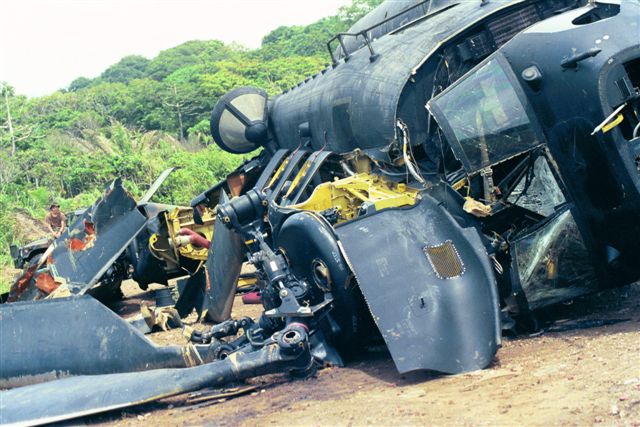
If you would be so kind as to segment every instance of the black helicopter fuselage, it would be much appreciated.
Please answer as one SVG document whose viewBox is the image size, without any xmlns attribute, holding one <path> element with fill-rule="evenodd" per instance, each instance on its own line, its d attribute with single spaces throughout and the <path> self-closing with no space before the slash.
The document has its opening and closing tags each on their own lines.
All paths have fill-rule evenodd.
<svg viewBox="0 0 640 427">
<path fill-rule="evenodd" d="M 304 314 L 337 327 L 307 322 L 324 330 L 329 342 L 359 335 L 352 296 L 344 299 L 331 283 L 347 281 L 343 289 L 359 288 L 400 371 L 428 368 L 452 373 L 487 366 L 500 341 L 501 320 L 512 318 L 524 328 L 535 326 L 530 311 L 639 278 L 640 196 L 640 3 L 630 0 L 617 4 L 548 0 L 462 2 L 436 1 L 387 1 L 328 44 L 332 65 L 267 102 L 266 92 L 251 88 L 236 89 L 220 99 L 212 114 L 212 134 L 220 147 L 240 154 L 264 145 L 263 153 L 231 174 L 228 180 L 192 202 L 215 204 L 222 187 L 236 198 L 218 207 L 219 221 L 245 238 L 249 258 L 263 275 L 266 312 L 296 319 L 297 304 L 313 304 Z M 328 307 L 334 307 L 326 317 L 319 315 Z"/>
</svg>

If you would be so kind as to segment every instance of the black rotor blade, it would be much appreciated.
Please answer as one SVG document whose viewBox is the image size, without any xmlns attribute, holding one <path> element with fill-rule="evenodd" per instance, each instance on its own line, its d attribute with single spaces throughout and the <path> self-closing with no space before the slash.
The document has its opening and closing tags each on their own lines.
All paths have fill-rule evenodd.
<svg viewBox="0 0 640 427">
<path fill-rule="evenodd" d="M 38 425 L 52 423 L 116 409 L 120 409 L 195 390 L 205 387 L 218 386 L 256 376 L 280 372 L 289 369 L 303 369 L 313 363 L 305 337 L 303 342 L 293 350 L 284 351 L 278 344 L 272 344 L 250 353 L 236 352 L 225 359 L 196 367 L 179 369 L 163 369 L 131 373 L 73 377 L 0 392 L 0 425 Z"/>
<path fill-rule="evenodd" d="M 229 319 L 233 305 L 237 284 L 245 254 L 243 248 L 243 240 L 239 234 L 225 227 L 220 218 L 216 218 L 214 225 L 214 235 L 206 265 L 208 273 L 209 287 L 207 294 L 207 304 L 208 308 L 207 317 L 214 322 L 219 323 Z M 219 204 L 227 203 L 229 199 L 223 190 L 220 196 Z"/>
</svg>

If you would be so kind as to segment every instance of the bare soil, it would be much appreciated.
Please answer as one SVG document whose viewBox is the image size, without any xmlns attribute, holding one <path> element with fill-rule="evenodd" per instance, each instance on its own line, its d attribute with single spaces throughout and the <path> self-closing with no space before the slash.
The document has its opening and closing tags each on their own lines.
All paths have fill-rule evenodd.
<svg viewBox="0 0 640 427">
<path fill-rule="evenodd" d="M 506 338 L 492 365 L 485 370 L 457 375 L 442 375 L 432 372 L 418 372 L 399 376 L 387 351 L 366 353 L 346 367 L 322 369 L 311 379 L 293 381 L 281 374 L 249 381 L 258 388 L 244 395 L 197 403 L 187 394 L 136 407 L 83 419 L 86 424 L 136 426 L 213 425 L 230 426 L 277 425 L 313 426 L 320 425 L 352 426 L 359 425 L 601 425 L 640 426 L 640 282 L 623 288 L 602 292 L 550 310 L 543 315 L 569 330 L 558 332 L 546 332 L 540 335 Z M 153 340 L 164 344 L 185 342 L 178 331 L 150 335 Z M 245 306 L 237 299 L 234 311 L 235 316 L 259 314 L 259 306 Z M 595 326 L 601 320 L 618 320 L 614 324 Z"/>
<path fill-rule="evenodd" d="M 5 282 L 9 284 L 13 283 L 17 277 L 17 276 L 23 271 L 18 269 L 7 267 L 2 267 L 4 268 L 0 268 L 0 282 Z"/>
<path fill-rule="evenodd" d="M 20 242 L 28 242 L 48 236 L 48 230 L 44 222 L 34 218 L 27 211 L 22 209 L 19 209 L 14 212 L 14 218 L 16 222 L 14 240 Z"/>
</svg>

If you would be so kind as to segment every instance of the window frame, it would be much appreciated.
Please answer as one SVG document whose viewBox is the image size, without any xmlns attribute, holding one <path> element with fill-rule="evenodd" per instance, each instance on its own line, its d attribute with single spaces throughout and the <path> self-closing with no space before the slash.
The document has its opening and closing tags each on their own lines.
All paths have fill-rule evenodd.
<svg viewBox="0 0 640 427">
<path fill-rule="evenodd" d="M 509 62 L 500 51 L 496 51 L 484 60 L 475 66 L 460 78 L 435 97 L 428 101 L 426 107 L 437 123 L 442 130 L 452 150 L 454 155 L 462 164 L 468 175 L 474 175 L 487 167 L 503 162 L 513 157 L 547 144 L 547 140 L 537 119 L 535 112 L 523 90 Z M 467 156 L 463 146 L 457 137 L 447 117 L 437 103 L 440 99 L 456 89 L 459 85 L 471 78 L 479 69 L 487 65 L 491 61 L 496 61 L 498 65 L 504 73 L 524 111 L 533 132 L 539 142 L 527 149 L 519 152 L 508 155 L 495 162 L 479 167 L 474 167 Z"/>
</svg>

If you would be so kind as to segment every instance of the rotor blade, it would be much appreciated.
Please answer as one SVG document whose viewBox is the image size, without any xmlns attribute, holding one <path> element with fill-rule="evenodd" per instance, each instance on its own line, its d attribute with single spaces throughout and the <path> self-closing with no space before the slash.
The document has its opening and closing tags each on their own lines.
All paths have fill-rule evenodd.
<svg viewBox="0 0 640 427">
<path fill-rule="evenodd" d="M 237 351 L 225 359 L 196 367 L 180 369 L 164 369 L 132 373 L 74 377 L 0 392 L 0 425 L 37 425 L 56 422 L 149 402 L 178 394 L 196 390 L 205 387 L 220 386 L 233 381 L 238 381 L 251 377 L 285 371 L 286 368 L 299 369 L 312 366 L 312 360 L 305 337 L 304 343 L 286 352 L 277 344 L 271 344 L 259 350 L 248 353 Z"/>
<path fill-rule="evenodd" d="M 138 202 L 138 204 L 143 204 L 148 202 L 153 196 L 166 179 L 173 171 L 178 168 L 172 167 L 174 168 L 169 168 L 163 171 L 161 174 L 151 186 L 144 195 Z"/>
<path fill-rule="evenodd" d="M 211 320 L 218 323 L 227 320 L 230 316 L 238 280 L 244 258 L 243 243 L 240 235 L 224 226 L 220 219 L 216 218 L 214 225 L 214 235 L 206 266 L 208 272 L 207 295 L 208 310 L 207 315 Z M 223 190 L 220 196 L 219 204 L 226 203 L 229 199 Z"/>
<path fill-rule="evenodd" d="M 0 389 L 26 385 L 72 375 L 93 375 L 110 374 L 166 368 L 183 368 L 189 366 L 185 356 L 185 347 L 176 345 L 168 346 L 158 346 L 144 336 L 130 324 L 98 301 L 88 296 L 84 296 L 0 305 Z M 204 362 L 214 361 L 208 345 L 197 345 L 196 349 Z"/>
<path fill-rule="evenodd" d="M 210 373 L 221 374 L 216 370 L 211 371 L 208 364 L 193 368 L 177 369 L 165 369 L 133 373 L 73 377 L 0 392 L 0 424 L 4 426 L 9 425 L 41 425 L 136 405 L 188 391 L 197 390 L 218 377 L 211 377 Z M 223 377 L 225 383 L 234 378 Z"/>
</svg>

